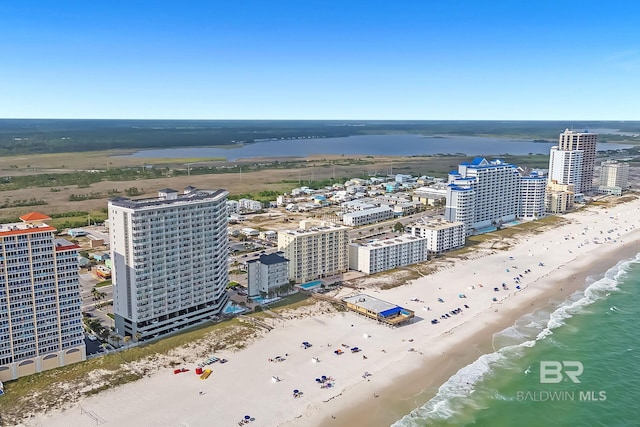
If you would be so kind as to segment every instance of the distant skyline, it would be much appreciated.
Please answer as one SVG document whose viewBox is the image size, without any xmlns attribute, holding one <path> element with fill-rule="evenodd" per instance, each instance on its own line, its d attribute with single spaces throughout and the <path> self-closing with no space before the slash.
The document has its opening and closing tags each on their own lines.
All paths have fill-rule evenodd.
<svg viewBox="0 0 640 427">
<path fill-rule="evenodd" d="M 0 118 L 199 119 L 488 120 L 640 120 L 640 31 L 637 24 L 640 8 L 638 2 L 546 1 L 525 2 L 511 1 L 282 1 L 144 2 L 43 2 L 30 0 L 0 4 Z"/>
</svg>

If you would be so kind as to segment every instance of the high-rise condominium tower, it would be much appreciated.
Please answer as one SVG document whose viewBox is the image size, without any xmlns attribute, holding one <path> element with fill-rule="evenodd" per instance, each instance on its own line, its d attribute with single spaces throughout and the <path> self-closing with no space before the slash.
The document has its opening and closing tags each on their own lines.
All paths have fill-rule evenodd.
<svg viewBox="0 0 640 427">
<path fill-rule="evenodd" d="M 51 219 L 36 211 L 20 217 L 22 223 L 0 224 L 0 381 L 5 381 L 80 361 L 86 358 L 82 321 L 80 288 L 78 270 L 78 246 L 66 240 L 55 238 L 55 229 L 44 222 Z"/>
<path fill-rule="evenodd" d="M 576 185 L 576 193 L 591 193 L 593 186 L 594 169 L 596 154 L 596 148 L 598 140 L 598 135 L 594 133 L 590 133 L 586 131 L 582 132 L 578 132 L 567 129 L 559 136 L 559 141 L 558 150 L 565 151 L 573 151 L 578 150 L 583 152 L 582 158 L 581 175 L 581 179 L 580 186 Z M 560 182 L 564 184 L 570 184 L 570 182 Z"/>
<path fill-rule="evenodd" d="M 143 339 L 166 333 L 201 322 L 220 313 L 227 301 L 226 287 L 228 283 L 228 249 L 226 191 L 222 190 L 205 191 L 187 187 L 182 195 L 171 189 L 161 190 L 157 198 L 133 200 L 125 198 L 116 198 L 109 202 L 110 237 L 113 274 L 115 327 L 118 334 Z"/>
</svg>

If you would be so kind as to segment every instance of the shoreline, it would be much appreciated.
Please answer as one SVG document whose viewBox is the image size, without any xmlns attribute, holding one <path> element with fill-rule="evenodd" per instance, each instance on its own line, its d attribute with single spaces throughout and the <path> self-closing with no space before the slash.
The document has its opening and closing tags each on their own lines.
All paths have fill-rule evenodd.
<svg viewBox="0 0 640 427">
<path fill-rule="evenodd" d="M 352 402 L 352 408 L 342 408 L 335 412 L 335 419 L 327 417 L 318 425 L 329 425 L 337 427 L 345 427 L 362 424 L 371 427 L 387 427 L 424 404 L 436 395 L 440 386 L 464 367 L 474 362 L 482 355 L 494 352 L 492 344 L 494 335 L 514 325 L 516 321 L 527 315 L 540 310 L 553 311 L 566 301 L 569 296 L 575 293 L 584 291 L 590 284 L 587 280 L 591 278 L 599 279 L 620 261 L 634 258 L 640 251 L 638 244 L 623 246 L 581 269 L 574 269 L 569 272 L 564 271 L 564 279 L 556 280 L 565 283 L 561 289 L 548 286 L 537 295 L 526 302 L 530 305 L 509 307 L 502 311 L 491 320 L 478 327 L 471 329 L 468 333 L 470 341 L 455 344 L 443 354 L 424 358 L 421 365 L 410 372 L 404 374 L 391 384 L 377 391 L 378 396 L 377 400 L 368 394 L 363 401 Z M 469 347 L 474 347 L 477 351 L 469 351 Z M 467 322 L 461 329 L 470 324 Z M 427 382 L 421 381 L 429 377 Z"/>
<path fill-rule="evenodd" d="M 576 291 L 585 288 L 587 276 L 601 275 L 623 258 L 630 258 L 640 251 L 640 198 L 611 208 L 593 207 L 564 216 L 568 221 L 550 230 L 525 234 L 510 238 L 515 244 L 507 250 L 493 250 L 493 246 L 475 249 L 464 259 L 450 259 L 440 264 L 441 269 L 402 286 L 387 290 L 367 289 L 363 292 L 403 306 L 416 312 L 414 323 L 392 329 L 350 312 L 314 314 L 281 322 L 270 332 L 238 352 L 218 351 L 215 356 L 228 358 L 229 364 L 214 366 L 210 380 L 202 381 L 190 374 L 175 375 L 167 369 L 156 370 L 153 375 L 90 397 L 84 397 L 67 409 L 36 415 L 24 423 L 36 426 L 85 426 L 88 412 L 115 424 L 205 426 L 215 419 L 217 425 L 234 427 L 245 414 L 256 418 L 250 425 L 259 427 L 340 426 L 353 425 L 388 426 L 430 399 L 453 374 L 482 355 L 493 352 L 492 337 L 526 314 L 536 310 L 555 307 Z M 468 303 L 463 312 L 432 325 L 429 320 Z M 363 353 L 335 356 L 334 349 L 347 345 L 361 347 Z M 334 386 L 324 390 L 313 380 L 322 374 L 335 378 Z M 304 391 L 302 398 L 292 398 L 293 389 Z M 282 363 L 269 362 L 277 355 L 286 356 Z M 314 345 L 306 350 L 300 347 L 302 340 Z M 351 289 L 343 289 L 342 297 L 355 292 Z M 515 277 L 520 277 L 520 290 L 516 289 Z M 364 379 L 363 371 L 372 374 Z"/>
</svg>

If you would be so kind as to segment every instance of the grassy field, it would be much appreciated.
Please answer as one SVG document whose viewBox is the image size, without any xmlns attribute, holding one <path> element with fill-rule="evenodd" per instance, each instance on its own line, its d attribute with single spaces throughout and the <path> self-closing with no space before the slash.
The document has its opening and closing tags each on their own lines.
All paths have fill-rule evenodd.
<svg viewBox="0 0 640 427">
<path fill-rule="evenodd" d="M 0 178 L 11 180 L 15 176 L 28 176 L 40 174 L 67 174 L 74 171 L 84 171 L 120 168 L 144 168 L 151 165 L 161 171 L 157 178 L 122 181 L 102 181 L 79 185 L 48 186 L 44 183 L 40 186 L 0 191 L 0 199 L 4 198 L 8 207 L 0 208 L 0 218 L 14 218 L 34 210 L 49 214 L 73 211 L 90 211 L 98 218 L 106 206 L 109 198 L 119 195 L 126 196 L 125 191 L 133 187 L 140 193 L 136 197 L 154 197 L 159 189 L 170 187 L 179 190 L 191 185 L 201 188 L 225 188 L 233 195 L 258 193 L 264 191 L 287 192 L 298 186 L 322 180 L 343 182 L 346 178 L 395 173 L 444 177 L 462 161 L 467 161 L 470 157 L 441 156 L 425 157 L 317 156 L 304 159 L 260 159 L 262 163 L 271 166 L 257 166 L 256 160 L 229 163 L 212 159 L 157 159 L 153 161 L 117 156 L 126 153 L 122 151 L 104 151 L 69 154 L 45 154 L 25 156 L 0 157 Z M 539 167 L 549 161 L 546 156 L 533 155 L 529 156 L 506 157 L 506 159 L 526 166 Z M 198 163 L 212 168 L 223 167 L 214 174 L 187 174 L 188 163 Z M 10 207 L 12 202 L 32 199 L 44 203 L 32 206 Z"/>
</svg>

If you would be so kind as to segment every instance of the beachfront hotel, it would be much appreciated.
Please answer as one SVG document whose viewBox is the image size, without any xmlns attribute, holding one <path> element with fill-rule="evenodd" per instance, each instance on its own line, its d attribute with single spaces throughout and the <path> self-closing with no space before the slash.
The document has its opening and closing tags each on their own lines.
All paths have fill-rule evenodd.
<svg viewBox="0 0 640 427">
<path fill-rule="evenodd" d="M 204 321 L 221 312 L 228 300 L 226 290 L 228 279 L 227 190 L 199 190 L 188 186 L 183 193 L 170 189 L 160 190 L 156 198 L 138 199 L 116 198 L 109 201 L 110 242 L 113 274 L 115 329 L 118 335 L 145 339 L 164 334 Z"/>
<path fill-rule="evenodd" d="M 465 229 L 465 224 L 461 222 L 449 222 L 439 218 L 428 220 L 423 219 L 408 227 L 409 233 L 414 236 L 423 237 L 427 239 L 427 248 L 428 252 L 436 254 L 464 247 L 466 238 Z"/>
<path fill-rule="evenodd" d="M 478 233 L 485 228 L 512 221 L 518 216 L 520 205 L 520 174 L 515 166 L 500 160 L 488 161 L 483 158 L 476 158 L 472 161 L 461 163 L 457 170 L 449 173 L 445 211 L 445 219 L 451 222 L 461 222 L 465 224 L 467 235 Z"/>
<path fill-rule="evenodd" d="M 584 194 L 591 192 L 593 187 L 594 168 L 595 164 L 598 135 L 587 131 L 581 132 L 577 132 L 572 130 L 566 129 L 559 137 L 558 149 L 562 151 L 582 151 L 581 180 L 579 186 L 574 182 L 570 182 L 558 180 L 560 182 L 566 184 L 572 183 L 576 184 L 576 192 Z M 550 179 L 557 179 L 555 176 Z"/>
<path fill-rule="evenodd" d="M 45 223 L 52 218 L 37 212 L 33 212 L 20 217 L 22 223 L 0 224 L 0 381 L 8 381 L 31 374 L 85 360 L 86 354 L 82 322 L 80 289 L 78 267 L 78 246 L 64 239 L 54 238 L 55 229 Z"/>
<path fill-rule="evenodd" d="M 465 235 L 479 234 L 493 229 L 518 218 L 525 219 L 535 219 L 545 215 L 545 205 L 546 179 L 538 172 L 528 172 L 511 164 L 498 160 L 488 161 L 483 158 L 476 158 L 472 161 L 461 163 L 457 170 L 449 173 L 445 211 L 445 220 L 452 222 L 461 222 L 465 224 Z"/>
<path fill-rule="evenodd" d="M 351 243 L 349 247 L 349 269 L 361 271 L 367 274 L 371 274 L 389 270 L 395 268 L 405 266 L 422 262 L 427 260 L 428 253 L 427 248 L 427 238 L 407 234 L 396 237 L 387 239 L 380 239 L 365 243 Z"/>
<path fill-rule="evenodd" d="M 264 254 L 257 258 L 247 262 L 248 296 L 253 297 L 261 296 L 263 294 L 268 297 L 277 292 L 281 288 L 289 283 L 289 260 L 278 253 L 268 254 Z"/>
<path fill-rule="evenodd" d="M 300 229 L 282 231 L 278 232 L 278 249 L 283 252 L 285 258 L 289 259 L 289 278 L 298 282 L 304 282 L 320 278 L 328 277 L 348 271 L 348 247 L 349 241 L 348 232 L 349 228 L 345 226 L 339 226 L 331 224 L 314 225 L 309 221 L 300 221 Z"/>
</svg>

